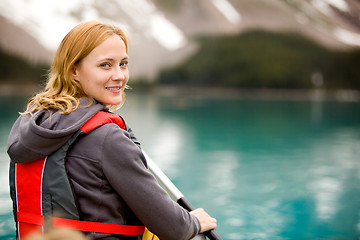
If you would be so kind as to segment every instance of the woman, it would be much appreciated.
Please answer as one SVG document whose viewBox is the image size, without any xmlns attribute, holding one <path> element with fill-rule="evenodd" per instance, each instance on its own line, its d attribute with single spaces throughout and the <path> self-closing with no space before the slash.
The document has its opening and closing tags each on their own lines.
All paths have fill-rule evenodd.
<svg viewBox="0 0 360 240">
<path fill-rule="evenodd" d="M 120 107 L 125 100 L 124 93 L 129 77 L 128 67 L 127 40 L 122 30 L 114 26 L 92 21 L 80 24 L 70 31 L 61 42 L 53 61 L 45 89 L 30 100 L 25 111 L 16 121 L 9 136 L 8 153 L 13 163 L 22 166 L 35 160 L 51 156 L 69 142 L 84 124 L 98 112 Z M 144 225 L 161 239 L 189 239 L 200 233 L 216 227 L 216 220 L 212 218 L 201 208 L 189 213 L 172 201 L 168 195 L 157 183 L 146 167 L 146 161 L 136 140 L 127 127 L 123 129 L 115 124 L 105 124 L 80 137 L 66 151 L 66 169 L 76 201 L 80 220 L 86 221 L 136 226 Z M 133 236 L 110 233 L 88 232 L 87 236 L 92 239 L 138 239 L 139 236 Z M 56 173 L 42 181 L 52 180 Z"/>
</svg>

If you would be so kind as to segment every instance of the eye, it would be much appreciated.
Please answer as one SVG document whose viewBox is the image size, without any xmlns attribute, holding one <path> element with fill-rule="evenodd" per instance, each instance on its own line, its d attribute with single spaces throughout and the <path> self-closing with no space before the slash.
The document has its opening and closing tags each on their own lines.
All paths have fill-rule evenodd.
<svg viewBox="0 0 360 240">
<path fill-rule="evenodd" d="M 128 61 L 124 61 L 120 63 L 120 67 L 123 68 L 127 68 L 128 66 Z"/>
<path fill-rule="evenodd" d="M 111 64 L 109 63 L 104 63 L 100 64 L 100 67 L 105 68 L 110 68 L 111 66 Z"/>
</svg>

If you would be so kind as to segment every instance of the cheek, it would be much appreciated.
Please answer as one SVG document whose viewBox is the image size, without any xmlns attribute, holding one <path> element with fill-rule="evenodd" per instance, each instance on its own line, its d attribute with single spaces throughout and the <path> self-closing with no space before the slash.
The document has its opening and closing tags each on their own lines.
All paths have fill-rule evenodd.
<svg viewBox="0 0 360 240">
<path fill-rule="evenodd" d="M 129 80 L 130 75 L 128 69 L 127 72 L 125 74 L 126 84 Z"/>
<path fill-rule="evenodd" d="M 96 91 L 98 83 L 97 76 L 95 72 L 90 68 L 82 68 L 79 76 L 78 81 L 81 86 L 82 89 L 86 95 L 88 95 L 92 96 Z"/>
<path fill-rule="evenodd" d="M 103 79 L 106 79 L 106 74 L 104 74 L 104 73 L 91 68 L 85 69 L 84 67 L 83 72 L 83 74 L 81 79 L 81 83 L 83 86 L 84 87 L 91 85 L 91 86 L 98 85 L 102 84 L 105 80 Z"/>
</svg>

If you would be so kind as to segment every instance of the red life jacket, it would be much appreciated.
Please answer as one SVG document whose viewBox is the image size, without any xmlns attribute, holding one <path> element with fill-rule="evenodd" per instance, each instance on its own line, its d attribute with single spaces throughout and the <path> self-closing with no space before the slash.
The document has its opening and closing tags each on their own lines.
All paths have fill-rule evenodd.
<svg viewBox="0 0 360 240">
<path fill-rule="evenodd" d="M 65 168 L 65 159 L 68 149 L 78 136 L 85 134 L 102 125 L 108 123 L 116 123 L 120 128 L 125 129 L 125 124 L 121 117 L 111 112 L 100 111 L 87 121 L 80 129 L 68 142 L 55 152 L 48 156 L 28 163 L 10 164 L 10 190 L 13 203 L 13 208 L 17 231 L 17 239 L 22 239 L 31 233 L 44 231 L 44 223 L 49 223 L 54 227 L 63 227 L 86 232 L 94 232 L 127 235 L 143 235 L 145 228 L 144 226 L 135 226 L 83 221 L 80 220 L 76 199 L 73 193 Z"/>
</svg>

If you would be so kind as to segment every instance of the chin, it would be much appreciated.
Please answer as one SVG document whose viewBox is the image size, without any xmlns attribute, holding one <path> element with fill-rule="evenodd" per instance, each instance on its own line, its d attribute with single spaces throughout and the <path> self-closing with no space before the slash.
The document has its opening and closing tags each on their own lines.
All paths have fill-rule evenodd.
<svg viewBox="0 0 360 240">
<path fill-rule="evenodd" d="M 106 105 L 112 105 L 114 106 L 122 104 L 123 100 L 124 100 L 123 93 L 120 94 L 116 96 L 113 96 L 103 97 L 103 101 L 99 101 Z"/>
<path fill-rule="evenodd" d="M 121 104 L 121 102 L 115 102 L 117 103 L 111 102 L 107 103 L 104 104 L 106 105 L 113 106 L 117 106 Z"/>
<path fill-rule="evenodd" d="M 122 99 L 116 101 L 112 100 L 114 101 L 108 101 L 104 104 L 109 105 L 110 105 L 114 106 L 119 105 L 122 103 Z"/>
</svg>

